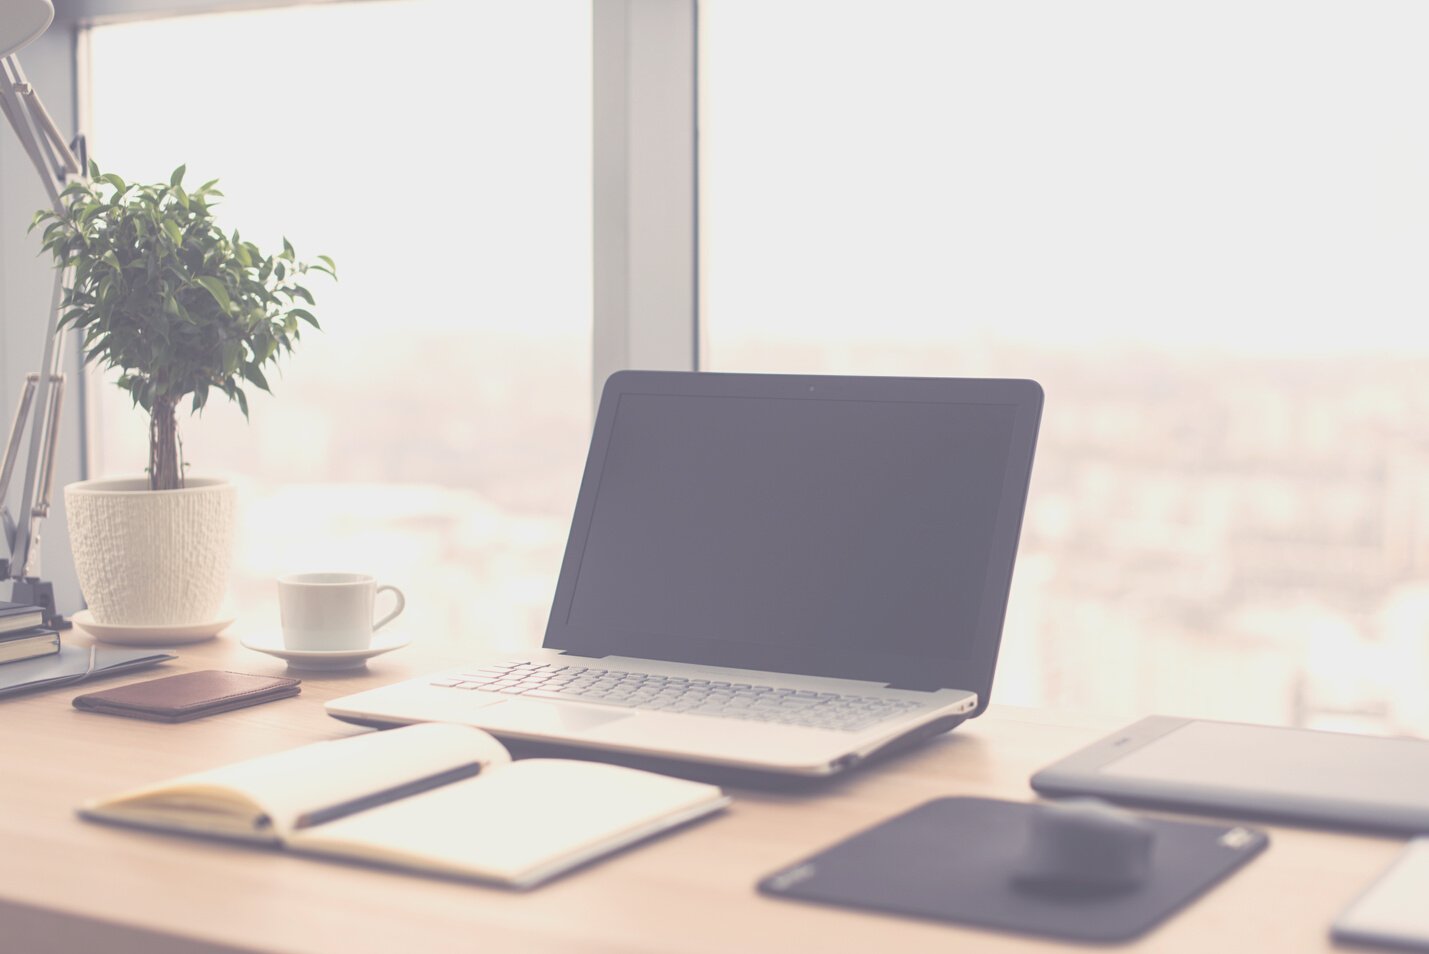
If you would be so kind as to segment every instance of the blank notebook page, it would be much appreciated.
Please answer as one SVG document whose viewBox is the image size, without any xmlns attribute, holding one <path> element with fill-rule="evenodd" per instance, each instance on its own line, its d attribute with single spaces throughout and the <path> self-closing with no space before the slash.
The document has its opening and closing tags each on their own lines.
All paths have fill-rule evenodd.
<svg viewBox="0 0 1429 954">
<path fill-rule="evenodd" d="M 607 764 L 570 760 L 530 759 L 495 767 L 475 777 L 293 834 L 288 843 L 299 849 L 513 883 L 527 883 L 596 854 L 665 827 L 670 818 L 696 812 L 723 798 L 718 787 Z"/>
</svg>

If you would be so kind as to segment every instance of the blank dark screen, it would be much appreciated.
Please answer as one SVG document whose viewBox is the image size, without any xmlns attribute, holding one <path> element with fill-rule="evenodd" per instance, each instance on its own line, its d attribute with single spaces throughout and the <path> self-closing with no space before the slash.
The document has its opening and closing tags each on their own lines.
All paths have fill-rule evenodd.
<svg viewBox="0 0 1429 954">
<path fill-rule="evenodd" d="M 970 655 L 1006 472 L 1015 408 L 1009 405 L 624 394 L 616 410 L 567 622 L 638 634 L 907 655 L 958 657 Z"/>
</svg>

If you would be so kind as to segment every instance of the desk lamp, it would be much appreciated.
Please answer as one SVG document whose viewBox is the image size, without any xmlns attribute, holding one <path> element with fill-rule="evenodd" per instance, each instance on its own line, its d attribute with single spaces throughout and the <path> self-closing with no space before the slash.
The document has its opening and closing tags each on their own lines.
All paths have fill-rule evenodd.
<svg viewBox="0 0 1429 954">
<path fill-rule="evenodd" d="M 0 519 L 9 556 L 0 560 L 0 578 L 12 581 L 12 601 L 37 605 L 44 609 L 46 624 L 59 629 L 69 626 L 56 610 L 52 585 L 38 578 L 40 526 L 49 512 L 65 378 L 62 372 L 64 331 L 58 322 L 63 291 L 72 279 L 72 269 L 57 267 L 40 371 L 26 376 L 0 467 Z M 51 0 L 0 0 L 0 108 L 43 181 L 50 202 L 56 212 L 63 213 L 61 190 L 67 177 L 84 175 L 82 135 L 68 145 L 23 72 L 16 54 L 48 28 L 55 14 Z M 12 517 L 4 504 L 29 424 L 29 439 L 19 508 Z"/>
</svg>

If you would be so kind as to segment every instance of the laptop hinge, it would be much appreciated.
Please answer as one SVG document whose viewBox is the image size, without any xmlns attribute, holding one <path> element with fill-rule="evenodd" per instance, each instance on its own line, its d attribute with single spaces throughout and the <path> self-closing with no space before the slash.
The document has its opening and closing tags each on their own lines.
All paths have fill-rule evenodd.
<svg viewBox="0 0 1429 954">
<path fill-rule="evenodd" d="M 610 654 L 604 653 L 583 653 L 570 650 L 562 650 L 558 653 L 562 656 L 596 659 L 604 658 Z"/>
<path fill-rule="evenodd" d="M 942 686 L 923 683 L 888 683 L 885 688 L 899 690 L 925 692 L 936 692 L 945 687 Z"/>
</svg>

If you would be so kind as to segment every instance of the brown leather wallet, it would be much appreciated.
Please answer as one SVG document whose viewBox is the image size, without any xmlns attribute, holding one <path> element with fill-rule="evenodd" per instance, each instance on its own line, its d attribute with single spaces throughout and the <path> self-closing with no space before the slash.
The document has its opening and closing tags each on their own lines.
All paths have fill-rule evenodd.
<svg viewBox="0 0 1429 954">
<path fill-rule="evenodd" d="M 83 710 L 165 722 L 178 722 L 299 694 L 300 680 L 286 677 L 273 677 L 209 670 L 160 677 L 75 697 L 72 705 Z"/>
</svg>

